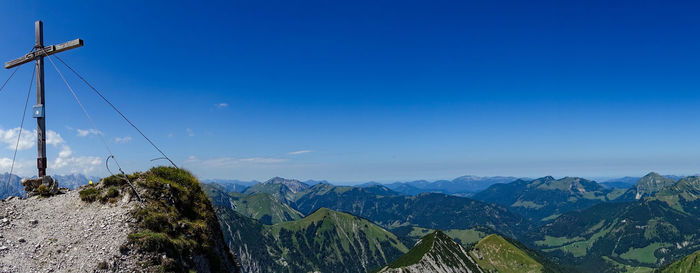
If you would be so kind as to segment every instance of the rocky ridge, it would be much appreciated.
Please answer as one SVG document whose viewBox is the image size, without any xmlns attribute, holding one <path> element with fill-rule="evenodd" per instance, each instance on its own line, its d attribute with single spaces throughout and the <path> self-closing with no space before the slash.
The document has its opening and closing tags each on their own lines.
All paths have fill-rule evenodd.
<svg viewBox="0 0 700 273">
<path fill-rule="evenodd" d="M 25 198 L 10 197 L 0 202 L 0 272 L 233 272 L 239 272 L 239 266 L 235 256 L 225 244 L 213 207 L 201 188 L 197 179 L 188 172 L 180 169 L 164 167 L 157 167 L 143 173 L 137 173 L 128 176 L 133 188 L 121 177 L 108 177 L 94 185 L 83 186 L 78 190 L 61 189 L 60 193 L 52 196 L 40 195 Z"/>
<path fill-rule="evenodd" d="M 379 273 L 416 273 L 423 272 L 446 273 L 482 273 L 487 272 L 478 266 L 476 262 L 461 245 L 445 234 L 438 230 L 423 237 L 410 251 L 379 271 Z"/>
<path fill-rule="evenodd" d="M 101 267 L 105 270 L 110 267 L 116 270 L 138 271 L 128 253 L 122 253 L 119 248 L 127 242 L 127 235 L 133 231 L 135 219 L 130 215 L 131 205 L 127 197 L 112 204 L 86 203 L 81 201 L 77 191 L 69 191 L 64 194 L 46 198 L 36 196 L 25 199 L 11 197 L 0 202 L 0 272 L 66 272 L 70 270 L 82 272 L 96 270 Z"/>
</svg>

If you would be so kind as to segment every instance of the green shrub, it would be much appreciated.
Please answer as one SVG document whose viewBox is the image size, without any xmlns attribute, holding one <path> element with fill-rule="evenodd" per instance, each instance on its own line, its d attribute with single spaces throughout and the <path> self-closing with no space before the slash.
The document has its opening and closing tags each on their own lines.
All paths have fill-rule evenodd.
<svg viewBox="0 0 700 273">
<path fill-rule="evenodd" d="M 45 185 L 41 185 L 37 188 L 37 192 L 38 192 L 40 196 L 45 197 L 47 197 L 51 195 L 50 189 Z"/>
<path fill-rule="evenodd" d="M 84 189 L 79 192 L 80 198 L 82 201 L 87 202 L 93 202 L 97 200 L 100 193 L 100 191 L 93 186 L 87 187 L 89 188 Z"/>
<path fill-rule="evenodd" d="M 148 212 L 148 215 L 144 216 L 142 222 L 142 226 L 148 229 L 153 231 L 160 232 L 170 233 L 174 230 L 166 214 L 154 212 Z"/>
<path fill-rule="evenodd" d="M 170 239 L 168 235 L 163 233 L 148 231 L 143 232 L 133 233 L 128 236 L 128 239 L 140 245 L 144 250 L 149 251 L 160 251 L 168 249 L 170 245 Z"/>
<path fill-rule="evenodd" d="M 104 195 L 109 198 L 118 197 L 120 193 L 119 194 L 119 190 L 115 187 L 113 186 L 109 188 L 108 187 L 107 193 Z"/>
<path fill-rule="evenodd" d="M 144 250 L 154 252 L 166 252 L 169 256 L 180 257 L 187 253 L 187 250 L 194 250 L 197 246 L 197 242 L 191 239 L 187 239 L 183 236 L 173 238 L 173 237 L 165 233 L 147 230 L 142 232 L 133 233 L 128 236 L 129 241 L 133 242 L 141 246 Z"/>
<path fill-rule="evenodd" d="M 107 190 L 105 194 L 103 195 L 101 199 L 102 203 L 104 203 L 108 202 L 113 203 L 117 201 L 117 197 L 120 195 L 120 191 L 114 186 L 110 186 Z"/>
</svg>

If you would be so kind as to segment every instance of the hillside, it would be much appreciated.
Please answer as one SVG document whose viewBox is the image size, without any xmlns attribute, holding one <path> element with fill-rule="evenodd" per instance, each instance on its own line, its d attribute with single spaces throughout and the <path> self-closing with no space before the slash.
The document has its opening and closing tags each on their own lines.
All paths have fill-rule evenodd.
<svg viewBox="0 0 700 273">
<path fill-rule="evenodd" d="M 544 266 L 531 257 L 525 252 L 498 235 L 492 234 L 479 241 L 468 253 L 475 259 L 479 266 L 487 272 L 512 273 L 527 273 L 544 272 Z"/>
<path fill-rule="evenodd" d="M 613 200 L 625 191 L 621 189 L 609 189 L 595 182 L 580 178 L 568 177 L 558 179 L 548 176 L 533 180 L 518 180 L 511 183 L 493 185 L 483 191 L 476 194 L 472 198 L 505 206 L 523 216 L 534 224 L 543 224 L 566 212 L 584 209 L 600 203 Z"/>
<path fill-rule="evenodd" d="M 4 272 L 53 272 L 89 271 L 158 272 L 164 271 L 183 272 L 194 270 L 201 272 L 238 272 L 237 259 L 227 248 L 210 202 L 204 195 L 197 180 L 188 172 L 174 168 L 158 167 L 143 173 L 136 173 L 130 177 L 143 201 L 142 207 L 133 192 L 119 177 L 109 177 L 96 185 L 83 187 L 80 191 L 66 191 L 55 196 L 44 197 L 37 196 L 26 199 L 14 198 L 0 202 L 0 209 L 4 214 L 1 224 L 4 242 L 0 248 L 0 270 Z"/>
<path fill-rule="evenodd" d="M 225 241 L 229 247 L 237 256 L 241 264 L 241 271 L 248 273 L 275 272 L 290 272 L 285 268 L 286 263 L 280 260 L 282 250 L 278 247 L 274 237 L 269 235 L 268 231 L 268 227 L 258 221 L 242 215 L 231 208 L 227 206 L 216 206 L 216 211 L 224 237 Z"/>
<path fill-rule="evenodd" d="M 378 268 L 408 251 L 407 247 L 400 242 L 396 236 L 367 220 L 348 214 L 321 208 L 301 220 L 280 223 L 273 225 L 266 225 L 242 215 L 228 207 L 222 206 L 217 209 L 226 241 L 240 258 L 243 272 L 307 272 L 311 271 L 330 272 L 364 272 Z"/>
<path fill-rule="evenodd" d="M 244 215 L 268 225 L 288 221 L 301 219 L 304 215 L 299 212 L 286 203 L 280 203 L 277 199 L 266 193 L 258 193 L 249 195 L 239 194 L 235 192 L 228 193 L 224 192 L 224 188 L 216 184 L 204 184 L 203 188 L 214 204 L 221 206 L 230 206 L 231 208 Z"/>
<path fill-rule="evenodd" d="M 420 273 L 424 272 L 447 273 L 468 273 L 477 272 L 482 273 L 487 271 L 481 269 L 476 262 L 459 243 L 456 242 L 451 238 L 438 230 L 430 233 L 421 238 L 417 244 L 407 253 L 381 269 L 379 272 L 384 273 Z"/>
<path fill-rule="evenodd" d="M 698 251 L 685 257 L 680 260 L 676 261 L 659 271 L 662 273 L 689 273 L 700 272 L 700 251 Z"/>
<path fill-rule="evenodd" d="M 300 272 L 310 264 L 318 266 L 317 270 L 324 272 L 365 272 L 379 267 L 409 250 L 392 234 L 380 227 L 364 219 L 345 213 L 333 211 L 325 208 L 321 209 L 298 221 L 286 222 L 271 226 L 271 233 L 280 244 L 281 248 L 287 250 L 288 255 L 282 255 L 288 263 L 290 268 L 298 268 L 294 272 Z M 302 261 L 292 253 L 306 253 L 306 261 Z M 329 264 L 328 260 L 342 261 L 343 266 Z"/>
<path fill-rule="evenodd" d="M 658 200 L 646 199 L 642 201 L 629 203 L 604 203 L 582 211 L 570 212 L 559 217 L 549 224 L 531 232 L 531 245 L 558 259 L 560 263 L 576 266 L 583 272 L 616 272 L 639 269 L 650 270 L 696 251 L 700 245 L 700 219 L 696 216 L 679 211 Z"/>
<path fill-rule="evenodd" d="M 305 216 L 288 205 L 284 203 L 279 202 L 269 194 L 263 193 L 259 193 L 240 197 L 240 198 L 234 202 L 237 211 L 247 216 L 269 225 L 289 221 L 300 219 Z"/>
<path fill-rule="evenodd" d="M 527 225 L 520 216 L 514 214 L 499 205 L 488 204 L 483 202 L 467 198 L 435 193 L 425 193 L 414 196 L 379 195 L 361 188 L 349 187 L 340 187 L 319 184 L 306 191 L 302 192 L 294 204 L 301 213 L 309 213 L 321 207 L 325 207 L 335 210 L 346 212 L 366 218 L 386 228 L 393 228 L 405 225 L 411 225 L 435 229 L 467 229 L 480 226 L 498 230 L 504 234 L 512 236 L 527 229 Z"/>
<path fill-rule="evenodd" d="M 677 182 L 661 190 L 651 198 L 662 201 L 666 203 L 670 206 L 678 210 L 695 215 L 700 217 L 700 177 L 696 176 L 689 176 L 681 179 Z"/>
</svg>

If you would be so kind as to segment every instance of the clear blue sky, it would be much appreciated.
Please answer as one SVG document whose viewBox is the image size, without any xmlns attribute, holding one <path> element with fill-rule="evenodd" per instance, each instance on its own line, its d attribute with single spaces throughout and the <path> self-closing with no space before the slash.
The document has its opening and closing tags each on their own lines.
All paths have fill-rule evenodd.
<svg viewBox="0 0 700 273">
<path fill-rule="evenodd" d="M 86 76 L 174 159 L 202 178 L 266 179 L 275 175 L 305 179 L 326 179 L 339 182 L 453 178 L 463 174 L 531 176 L 597 176 L 642 175 L 649 171 L 690 175 L 700 172 L 700 10 L 698 3 L 670 3 L 659 1 L 421 1 L 227 1 L 206 3 L 198 1 L 46 1 L 7 1 L 0 5 L 0 58 L 3 62 L 23 55 L 33 44 L 33 20 L 44 20 L 46 44 L 82 38 L 86 46 L 59 55 Z M 108 155 L 96 136 L 80 130 L 91 128 L 51 65 L 47 63 L 47 123 L 64 141 L 48 147 L 51 162 L 61 157 L 61 169 L 54 165 L 53 173 L 78 171 L 104 175 L 103 159 Z M 69 79 L 128 172 L 146 169 L 159 154 L 71 75 Z M 12 157 L 12 128 L 17 128 L 32 66 L 25 66 L 0 95 L 0 128 L 2 133 L 0 168 Z M 34 174 L 35 146 L 20 150 L 21 172 Z M 25 127 L 34 128 L 35 122 L 29 117 Z M 0 81 L 11 73 L 3 69 Z M 57 155 L 69 148 L 72 154 Z"/>
</svg>

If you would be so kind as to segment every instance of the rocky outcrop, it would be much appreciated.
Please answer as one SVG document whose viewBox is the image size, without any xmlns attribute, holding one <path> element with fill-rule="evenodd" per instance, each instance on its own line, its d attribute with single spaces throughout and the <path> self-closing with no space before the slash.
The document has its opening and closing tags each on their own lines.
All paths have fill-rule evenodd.
<svg viewBox="0 0 700 273">
<path fill-rule="evenodd" d="M 196 178 L 186 171 L 173 168 L 160 167 L 129 176 L 132 186 L 120 177 L 109 177 L 94 185 L 89 185 L 73 191 L 63 189 L 54 196 L 33 196 L 26 199 L 11 197 L 0 202 L 0 272 L 233 272 L 239 272 L 239 266 L 236 258 L 226 245 L 211 203 L 204 194 Z"/>
<path fill-rule="evenodd" d="M 438 230 L 431 233 L 423 237 L 410 251 L 379 271 L 381 273 L 419 273 L 423 272 L 446 273 L 485 273 L 485 271 L 478 266 L 476 262 L 461 245 L 445 234 Z"/>
<path fill-rule="evenodd" d="M 24 189 L 28 196 L 37 196 L 35 195 L 49 196 L 57 194 L 59 190 L 58 187 L 58 182 L 54 180 L 51 176 L 45 176 L 37 178 L 25 178 L 21 180 L 21 183 L 24 187 Z"/>
<path fill-rule="evenodd" d="M 640 179 L 637 183 L 634 189 L 636 191 L 635 195 L 635 199 L 638 200 L 646 196 L 652 196 L 663 189 L 672 185 L 676 182 L 672 179 L 665 177 L 654 172 L 651 172 Z"/>
</svg>

